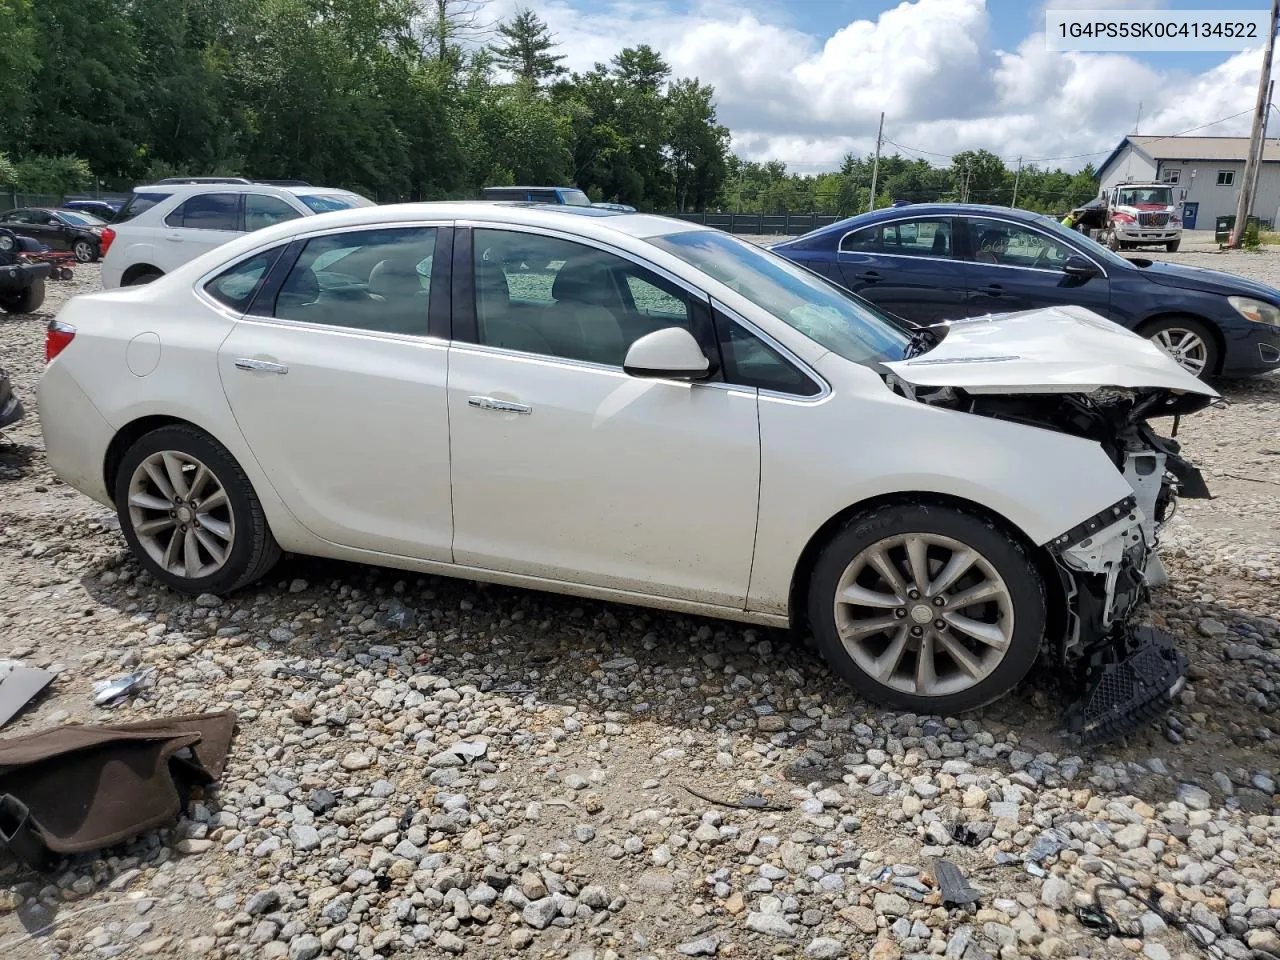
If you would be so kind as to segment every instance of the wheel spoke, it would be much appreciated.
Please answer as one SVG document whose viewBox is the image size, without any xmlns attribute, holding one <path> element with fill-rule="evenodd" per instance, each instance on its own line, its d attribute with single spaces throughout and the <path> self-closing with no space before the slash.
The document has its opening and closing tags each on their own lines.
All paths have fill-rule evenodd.
<svg viewBox="0 0 1280 960">
<path fill-rule="evenodd" d="M 179 559 L 184 539 L 179 531 L 175 529 L 170 537 L 163 556 L 162 564 L 167 571 L 176 572 L 179 565 Z"/>
<path fill-rule="evenodd" d="M 154 461 L 149 460 L 142 465 L 147 475 L 163 497 L 167 498 L 170 502 L 174 500 L 176 496 L 174 489 L 169 480 Z M 166 504 L 166 510 L 170 504 Z"/>
<path fill-rule="evenodd" d="M 874 664 L 875 673 L 881 681 L 888 682 L 898 670 L 909 640 L 909 626 L 904 623 L 899 628 L 890 644 L 881 656 L 877 658 Z"/>
<path fill-rule="evenodd" d="M 947 563 L 936 579 L 928 585 L 927 595 L 934 596 L 946 590 L 965 572 L 972 566 L 976 558 L 975 554 L 967 550 L 956 550 L 951 555 Z"/>
<path fill-rule="evenodd" d="M 1007 646 L 1008 642 L 998 625 L 985 623 L 953 612 L 947 612 L 943 614 L 944 620 L 954 629 L 974 638 L 989 646 L 1003 649 Z"/>
<path fill-rule="evenodd" d="M 182 470 L 183 464 L 173 453 L 165 452 L 162 456 L 164 466 L 172 487 L 178 497 L 188 497 L 188 487 Z"/>
<path fill-rule="evenodd" d="M 921 638 L 920 646 L 917 656 L 915 684 L 917 694 L 926 694 L 933 688 L 937 681 L 934 659 L 933 636 L 931 632 L 926 634 Z"/>
<path fill-rule="evenodd" d="M 960 610 L 977 603 L 1000 595 L 1002 591 L 998 585 L 990 581 L 984 581 L 959 593 L 947 597 L 947 606 L 954 610 Z"/>
<path fill-rule="evenodd" d="M 957 639 L 950 636 L 944 632 L 937 632 L 933 635 L 938 644 L 966 675 L 975 680 L 980 678 L 986 671 L 982 663 Z"/>
<path fill-rule="evenodd" d="M 921 536 L 907 536 L 905 544 L 910 571 L 915 587 L 923 593 L 927 593 L 929 581 L 929 573 L 927 555 L 927 544 Z"/>
<path fill-rule="evenodd" d="M 220 487 L 200 503 L 198 513 L 203 515 L 213 510 L 228 505 L 228 499 L 225 490 Z"/>
<path fill-rule="evenodd" d="M 200 544 L 213 559 L 216 564 L 220 565 L 224 563 L 230 551 L 230 544 L 218 544 L 205 530 L 199 529 L 194 532 Z"/>
<path fill-rule="evenodd" d="M 225 541 L 230 542 L 232 538 L 232 532 L 230 524 L 202 513 L 196 517 L 196 521 L 199 526 Z"/>
<path fill-rule="evenodd" d="M 853 621 L 841 627 L 839 632 L 842 640 L 851 641 L 874 635 L 892 628 L 900 622 L 890 617 Z"/>
<path fill-rule="evenodd" d="M 188 578 L 194 578 L 198 573 L 201 565 L 199 555 L 199 544 L 194 530 L 187 529 L 183 537 L 183 561 L 184 575 Z"/>
<path fill-rule="evenodd" d="M 166 530 L 173 528 L 176 524 L 175 519 L 166 515 L 152 520 L 137 524 L 134 528 L 135 532 L 139 537 L 148 536 L 153 536 Z"/>
<path fill-rule="evenodd" d="M 200 464 L 190 485 L 188 492 L 188 496 L 193 499 L 198 497 L 208 482 L 212 477 L 212 473 L 202 464 Z"/>
<path fill-rule="evenodd" d="M 902 606 L 906 601 L 903 595 L 893 595 L 870 590 L 854 583 L 842 591 L 839 599 L 843 602 L 858 606 L 878 608 L 894 608 Z"/>
<path fill-rule="evenodd" d="M 874 551 L 868 559 L 869 563 L 884 580 L 889 583 L 895 594 L 905 602 L 907 588 L 900 574 L 886 550 L 880 549 Z"/>
<path fill-rule="evenodd" d="M 162 511 L 169 511 L 172 507 L 172 503 L 168 501 L 147 493 L 138 492 L 129 494 L 129 505 L 138 507 L 149 510 Z"/>
<path fill-rule="evenodd" d="M 1177 331 L 1179 337 L 1175 348 L 1182 349 L 1187 349 L 1189 345 L 1195 341 L 1194 335 L 1187 331 Z"/>
</svg>

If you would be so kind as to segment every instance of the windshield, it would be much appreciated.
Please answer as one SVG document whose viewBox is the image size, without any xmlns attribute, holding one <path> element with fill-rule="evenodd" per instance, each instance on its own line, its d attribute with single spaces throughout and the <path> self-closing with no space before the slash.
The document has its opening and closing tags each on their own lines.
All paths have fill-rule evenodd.
<svg viewBox="0 0 1280 960">
<path fill-rule="evenodd" d="M 77 225 L 88 226 L 104 225 L 106 221 L 91 214 L 80 211 L 61 210 L 58 215 L 66 222 Z"/>
<path fill-rule="evenodd" d="M 857 363 L 903 359 L 909 336 L 888 318 L 859 299 L 798 266 L 754 244 L 717 231 L 691 231 L 650 239 L 658 247 L 697 267 L 806 336 L 840 356 Z"/>
<path fill-rule="evenodd" d="M 1171 206 L 1173 202 L 1172 197 L 1172 189 L 1168 187 L 1142 187 L 1143 188 L 1120 189 L 1118 197 L 1118 204 L 1127 206 L 1154 205 Z"/>
<path fill-rule="evenodd" d="M 1132 262 L 1118 255 L 1086 234 L 1063 226 L 1060 222 L 1051 218 L 1047 218 L 1038 224 L 1038 228 L 1055 234 L 1080 248 L 1091 257 L 1108 265 L 1123 268 L 1130 268 L 1134 266 Z"/>
<path fill-rule="evenodd" d="M 373 201 L 354 193 L 334 193 L 316 194 L 300 193 L 295 195 L 310 209 L 316 213 L 322 213 L 375 205 Z"/>
<path fill-rule="evenodd" d="M 574 189 L 570 189 L 560 191 L 564 205 L 585 206 L 593 206 L 588 196 L 583 191 Z"/>
</svg>

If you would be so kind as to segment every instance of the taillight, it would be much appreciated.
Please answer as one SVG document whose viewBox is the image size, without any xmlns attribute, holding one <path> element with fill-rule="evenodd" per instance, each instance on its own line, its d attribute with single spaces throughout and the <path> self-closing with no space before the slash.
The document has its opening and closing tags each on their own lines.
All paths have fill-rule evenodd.
<svg viewBox="0 0 1280 960">
<path fill-rule="evenodd" d="M 76 328 L 69 324 L 55 320 L 50 321 L 47 327 L 45 352 L 46 358 L 46 363 L 52 362 L 72 341 L 76 334 Z"/>
<path fill-rule="evenodd" d="M 116 236 L 116 231 L 109 227 L 102 227 L 99 238 L 99 256 L 104 258 Z"/>
</svg>

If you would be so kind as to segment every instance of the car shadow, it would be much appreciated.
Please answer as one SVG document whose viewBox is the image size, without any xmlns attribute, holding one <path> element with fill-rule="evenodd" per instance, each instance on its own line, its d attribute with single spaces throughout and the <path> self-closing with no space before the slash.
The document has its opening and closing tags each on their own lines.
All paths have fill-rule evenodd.
<svg viewBox="0 0 1280 960">
<path fill-rule="evenodd" d="M 29 472 L 37 451 L 33 446 L 8 439 L 0 430 L 0 484 L 24 478 Z"/>
</svg>

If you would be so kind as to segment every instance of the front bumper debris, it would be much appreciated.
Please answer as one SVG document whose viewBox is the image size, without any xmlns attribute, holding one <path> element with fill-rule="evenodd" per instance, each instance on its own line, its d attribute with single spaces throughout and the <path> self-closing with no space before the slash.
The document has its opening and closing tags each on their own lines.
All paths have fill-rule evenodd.
<svg viewBox="0 0 1280 960">
<path fill-rule="evenodd" d="M 1139 500 L 1154 499 L 1141 482 L 1135 484 L 1136 495 L 1122 500 L 1059 537 L 1050 544 L 1065 591 L 1067 628 L 1062 650 L 1064 660 L 1075 665 L 1081 694 L 1067 709 L 1067 731 L 1082 745 L 1097 745 L 1135 731 L 1170 707 L 1183 682 L 1187 665 L 1168 634 L 1132 622 L 1140 606 L 1148 599 L 1150 581 L 1158 581 L 1163 571 L 1153 552 L 1155 522 L 1139 505 Z"/>
</svg>

